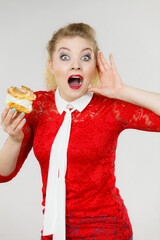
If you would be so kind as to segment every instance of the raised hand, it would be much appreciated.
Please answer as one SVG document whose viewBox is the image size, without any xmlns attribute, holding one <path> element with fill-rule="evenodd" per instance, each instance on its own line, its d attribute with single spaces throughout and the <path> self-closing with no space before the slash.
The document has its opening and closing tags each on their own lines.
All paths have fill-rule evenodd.
<svg viewBox="0 0 160 240">
<path fill-rule="evenodd" d="M 109 55 L 110 65 L 109 67 L 109 65 L 104 57 L 103 53 L 101 52 L 99 53 L 97 53 L 97 67 L 99 75 L 101 86 L 100 88 L 94 87 L 88 89 L 88 92 L 95 92 L 110 98 L 118 98 L 119 93 L 122 89 L 124 85 L 124 84 L 121 79 L 115 65 L 112 54 Z"/>
</svg>

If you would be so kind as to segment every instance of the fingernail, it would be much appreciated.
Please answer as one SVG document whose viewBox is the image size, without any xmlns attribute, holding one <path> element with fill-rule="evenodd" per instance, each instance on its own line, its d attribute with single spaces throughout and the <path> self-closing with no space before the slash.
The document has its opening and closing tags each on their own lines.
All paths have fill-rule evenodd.
<svg viewBox="0 0 160 240">
<path fill-rule="evenodd" d="M 24 116 L 24 113 L 21 113 L 21 116 Z"/>
<path fill-rule="evenodd" d="M 16 109 L 14 108 L 12 109 L 13 113 Z"/>
<path fill-rule="evenodd" d="M 9 109 L 10 108 L 7 104 L 7 109 Z"/>
<path fill-rule="evenodd" d="M 25 120 L 27 119 L 23 119 L 23 122 L 27 121 Z"/>
</svg>

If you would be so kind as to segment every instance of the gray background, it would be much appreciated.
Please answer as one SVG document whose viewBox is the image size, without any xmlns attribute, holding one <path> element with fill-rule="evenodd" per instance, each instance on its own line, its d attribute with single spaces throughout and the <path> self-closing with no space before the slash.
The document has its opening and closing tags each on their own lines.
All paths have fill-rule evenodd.
<svg viewBox="0 0 160 240">
<path fill-rule="evenodd" d="M 160 4 L 159 0 L 134 0 L 130 1 L 124 0 L 118 1 L 98 0 L 69 0 L 65 1 L 37 0 L 0 0 L 0 106 L 0 112 L 2 112 L 5 106 L 6 89 L 11 85 L 17 86 L 26 85 L 34 90 L 45 89 L 43 84 L 45 63 L 47 54 L 45 47 L 53 32 L 58 28 L 72 22 L 84 22 L 90 24 L 96 31 L 100 48 L 108 61 L 109 53 L 112 53 L 118 70 L 124 82 L 131 86 L 157 92 L 160 92 Z M 118 143 L 116 162 L 116 167 L 117 185 L 127 207 L 133 228 L 135 240 L 159 240 L 160 238 L 160 165 L 160 134 L 135 130 L 126 130 L 120 135 Z M 0 239 L 5 240 L 39 240 L 43 220 L 41 204 L 42 199 L 41 188 L 42 187 L 40 169 L 37 161 L 32 151 L 31 151 L 20 172 L 11 182 L 0 185 Z M 0 128 L 0 147 L 2 147 L 8 135 Z"/>
</svg>

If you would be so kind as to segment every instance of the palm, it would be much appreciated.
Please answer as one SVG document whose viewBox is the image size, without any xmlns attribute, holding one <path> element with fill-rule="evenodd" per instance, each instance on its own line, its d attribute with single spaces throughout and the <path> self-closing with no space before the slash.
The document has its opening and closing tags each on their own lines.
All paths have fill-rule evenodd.
<svg viewBox="0 0 160 240">
<path fill-rule="evenodd" d="M 105 59 L 102 52 L 101 54 L 100 52 L 99 57 L 97 53 L 97 66 L 100 80 L 101 86 L 101 88 L 92 87 L 87 91 L 91 91 L 96 92 L 107 97 L 114 98 L 117 96 L 123 85 L 123 83 L 117 71 L 113 60 L 113 56 L 111 55 L 109 56 L 110 62 L 110 67 L 109 65 Z"/>
</svg>

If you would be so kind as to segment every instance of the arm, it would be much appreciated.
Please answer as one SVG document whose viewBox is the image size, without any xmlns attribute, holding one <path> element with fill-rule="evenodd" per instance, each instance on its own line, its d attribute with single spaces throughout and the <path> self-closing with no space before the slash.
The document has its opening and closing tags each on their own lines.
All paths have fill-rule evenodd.
<svg viewBox="0 0 160 240">
<path fill-rule="evenodd" d="M 3 128 L 4 131 L 8 133 L 9 136 L 6 142 L 3 147 L 0 151 L 0 182 L 5 182 L 10 180 L 18 173 L 32 146 L 33 136 L 31 132 L 31 129 L 28 123 L 25 124 L 25 121 L 23 121 L 24 116 L 17 112 L 14 116 L 15 112 L 14 112 L 8 108 L 6 108 L 2 114 L 1 119 L 1 124 Z"/>
<path fill-rule="evenodd" d="M 134 129 L 146 131 L 155 132 L 160 132 L 160 116 L 156 114 L 152 111 L 143 107 L 130 103 L 126 101 L 114 99 L 112 101 L 112 108 L 111 108 L 113 115 L 120 125 L 120 132 L 126 129 Z"/>
<path fill-rule="evenodd" d="M 10 174 L 11 173 L 12 173 L 15 168 L 17 161 L 18 156 L 20 151 L 21 146 L 24 135 L 22 131 L 22 127 L 23 127 L 25 122 L 23 121 L 22 120 L 23 116 L 19 113 L 15 113 L 17 114 L 14 116 L 15 112 L 13 108 L 13 110 L 11 110 L 8 108 L 6 108 L 2 114 L 1 119 L 1 124 L 3 128 L 3 130 L 9 134 L 9 137 L 7 141 L 0 152 L 0 174 L 5 176 Z"/>
<path fill-rule="evenodd" d="M 17 162 L 18 156 L 20 152 L 22 142 L 15 142 L 9 137 L 7 141 L 4 145 L 2 149 L 0 151 L 0 175 L 5 176 L 7 176 L 11 174 L 15 169 Z"/>
<path fill-rule="evenodd" d="M 118 99 L 123 100 L 130 103 L 140 106 L 144 108 L 146 108 L 150 110 L 156 114 L 160 116 L 160 94 L 147 91 L 139 89 L 125 85 L 124 85 L 122 90 L 119 92 Z"/>
<path fill-rule="evenodd" d="M 107 97 L 113 98 L 125 101 L 142 107 L 146 108 L 150 110 L 158 115 L 160 115 L 160 94 L 147 91 L 128 86 L 122 82 L 115 65 L 112 54 L 109 56 L 110 60 L 110 67 L 109 65 L 105 59 L 102 53 L 100 53 L 97 57 L 97 65 L 101 84 L 101 88 L 91 88 L 87 91 L 91 91 L 96 92 Z"/>
</svg>

